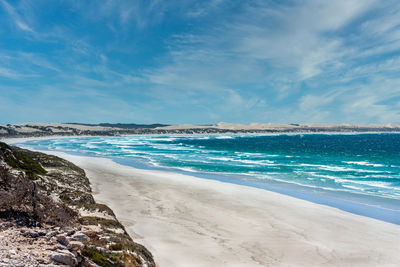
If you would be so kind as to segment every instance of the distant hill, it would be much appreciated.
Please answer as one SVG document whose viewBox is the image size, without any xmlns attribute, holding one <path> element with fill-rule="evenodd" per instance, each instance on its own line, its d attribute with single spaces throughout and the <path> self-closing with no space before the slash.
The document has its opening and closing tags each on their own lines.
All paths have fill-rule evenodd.
<svg viewBox="0 0 400 267">
<path fill-rule="evenodd" d="M 171 125 L 163 124 L 145 124 L 125 123 L 103 123 L 95 124 L 75 123 L 65 123 L 68 124 L 80 125 L 89 126 L 98 126 L 115 128 L 126 129 L 131 129 L 146 128 L 150 129 L 151 128 L 164 127 L 169 126 Z"/>
<path fill-rule="evenodd" d="M 400 132 L 400 125 L 390 124 L 286 124 L 264 123 L 240 124 L 234 124 L 225 122 L 221 122 L 217 124 L 207 125 L 189 125 L 191 124 L 179 125 L 149 124 L 102 123 L 96 124 L 70 123 L 30 123 L 14 125 L 0 125 L 0 138 L 31 137 L 60 136 L 115 136 L 145 134 L 159 135 L 166 134 L 233 134 L 256 133 L 260 134 L 277 133 L 349 133 L 356 132 L 360 133 L 375 132 Z"/>
</svg>

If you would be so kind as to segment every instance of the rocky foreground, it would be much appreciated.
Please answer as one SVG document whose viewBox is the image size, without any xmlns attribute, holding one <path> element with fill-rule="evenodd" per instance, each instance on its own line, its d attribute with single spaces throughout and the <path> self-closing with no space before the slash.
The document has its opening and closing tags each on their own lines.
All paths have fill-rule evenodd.
<svg viewBox="0 0 400 267">
<path fill-rule="evenodd" d="M 256 133 L 264 134 L 269 133 L 317 133 L 336 132 L 340 133 L 353 132 L 357 132 L 361 133 L 368 132 L 400 132 L 400 125 L 390 124 L 280 124 L 268 123 L 236 124 L 221 122 L 217 124 L 207 125 L 169 125 L 153 124 L 149 125 L 127 124 L 114 124 L 104 123 L 100 124 L 54 123 L 29 123 L 16 125 L 0 125 L 0 138 L 36 137 L 57 136 L 80 136 L 84 135 L 93 136 L 97 135 L 102 136 L 137 135 L 138 134 L 233 134 Z"/>
<path fill-rule="evenodd" d="M 95 202 L 91 193 L 90 185 L 84 171 L 70 162 L 57 157 L 13 147 L 0 142 L 0 266 L 47 266 L 51 265 L 84 266 L 155 266 L 152 254 L 144 247 L 134 242 L 116 218 L 112 210 L 106 206 Z"/>
</svg>

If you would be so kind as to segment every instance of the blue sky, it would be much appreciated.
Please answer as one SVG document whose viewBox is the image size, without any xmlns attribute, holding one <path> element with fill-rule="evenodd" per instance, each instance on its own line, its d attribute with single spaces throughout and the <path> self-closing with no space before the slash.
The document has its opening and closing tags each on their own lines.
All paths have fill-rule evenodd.
<svg viewBox="0 0 400 267">
<path fill-rule="evenodd" d="M 400 123 L 400 1 L 348 0 L 273 1 L 181 0 L 114 1 L 52 0 L 0 0 L 0 123 L 49 122 L 71 122 L 200 123 L 212 123 L 223 121 L 238 123 L 263 122 L 292 123 Z"/>
</svg>

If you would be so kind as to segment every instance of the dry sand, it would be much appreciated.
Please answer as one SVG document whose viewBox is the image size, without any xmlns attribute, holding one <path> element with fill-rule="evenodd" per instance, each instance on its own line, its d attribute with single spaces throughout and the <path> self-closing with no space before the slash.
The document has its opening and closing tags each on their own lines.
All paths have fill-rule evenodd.
<svg viewBox="0 0 400 267">
<path fill-rule="evenodd" d="M 345 212 L 331 207 L 320 205 L 264 190 L 198 178 L 170 172 L 137 169 L 115 163 L 108 159 L 74 156 L 57 152 L 50 152 L 73 162 L 85 170 L 92 185 L 96 201 L 109 205 L 134 239 L 149 248 L 160 266 L 326 266 L 397 266 L 400 262 L 400 226 Z"/>
</svg>

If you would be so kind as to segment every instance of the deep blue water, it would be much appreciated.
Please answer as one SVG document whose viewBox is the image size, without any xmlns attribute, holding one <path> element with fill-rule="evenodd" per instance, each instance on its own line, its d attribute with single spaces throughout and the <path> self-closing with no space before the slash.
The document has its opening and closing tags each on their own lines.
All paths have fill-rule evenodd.
<svg viewBox="0 0 400 267">
<path fill-rule="evenodd" d="M 59 138 L 32 141 L 21 144 L 32 148 L 54 150 L 106 157 L 110 157 L 124 164 L 148 167 L 172 168 L 213 179 L 263 188 L 287 194 L 320 203 L 338 207 L 346 210 L 400 224 L 400 134 L 295 134 L 293 135 L 200 135 L 178 136 L 135 136 L 113 137 Z M 382 212 L 386 214 L 374 215 Z"/>
</svg>

